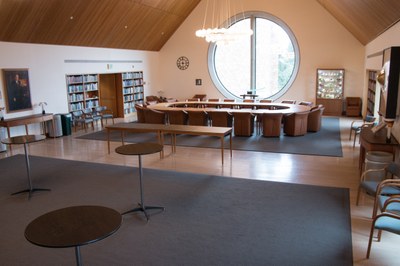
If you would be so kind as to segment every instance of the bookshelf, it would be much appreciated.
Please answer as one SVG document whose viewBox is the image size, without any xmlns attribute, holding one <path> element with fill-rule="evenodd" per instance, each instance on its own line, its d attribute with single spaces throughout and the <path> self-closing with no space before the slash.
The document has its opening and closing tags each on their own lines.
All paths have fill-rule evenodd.
<svg viewBox="0 0 400 266">
<path fill-rule="evenodd" d="M 375 110 L 375 105 L 376 91 L 376 87 L 377 71 L 373 70 L 369 70 L 368 73 L 368 79 L 367 98 L 367 115 L 372 115 L 373 117 Z"/>
<path fill-rule="evenodd" d="M 117 96 L 118 100 L 119 100 L 118 105 L 118 112 L 119 116 L 125 117 L 135 112 L 135 104 L 144 104 L 144 90 L 143 71 L 137 71 L 135 72 L 127 72 L 121 73 L 120 83 L 121 85 L 120 95 Z"/>
<path fill-rule="evenodd" d="M 99 106 L 99 101 L 100 95 L 99 91 L 98 74 L 81 74 L 77 75 L 67 75 L 66 77 L 68 98 L 68 103 L 69 111 L 81 110 L 85 108 L 91 108 Z"/>
</svg>

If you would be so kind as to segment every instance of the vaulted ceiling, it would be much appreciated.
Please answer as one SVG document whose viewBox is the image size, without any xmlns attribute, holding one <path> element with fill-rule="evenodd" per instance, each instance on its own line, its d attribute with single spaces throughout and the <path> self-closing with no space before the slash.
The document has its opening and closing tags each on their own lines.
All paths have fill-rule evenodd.
<svg viewBox="0 0 400 266">
<path fill-rule="evenodd" d="M 64 45 L 116 48 L 139 50 L 159 51 L 201 0 L 0 0 L 0 41 Z M 400 19 L 400 0 L 315 0 L 325 8 L 331 14 L 364 45 L 378 36 Z"/>
</svg>

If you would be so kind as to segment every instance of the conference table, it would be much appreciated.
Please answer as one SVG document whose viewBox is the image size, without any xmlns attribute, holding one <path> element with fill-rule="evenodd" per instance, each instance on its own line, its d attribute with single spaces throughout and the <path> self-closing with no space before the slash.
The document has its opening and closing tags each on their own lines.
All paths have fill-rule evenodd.
<svg viewBox="0 0 400 266">
<path fill-rule="evenodd" d="M 159 111 L 177 110 L 192 111 L 218 111 L 225 112 L 227 111 L 231 113 L 240 112 L 250 112 L 254 114 L 271 113 L 277 113 L 288 114 L 300 112 L 305 112 L 310 111 L 311 107 L 309 106 L 296 104 L 274 103 L 262 103 L 254 102 L 256 103 L 240 102 L 219 102 L 197 101 L 186 101 L 184 102 L 177 102 L 159 103 L 147 106 L 147 108 Z M 233 106 L 233 108 L 229 107 Z"/>
</svg>

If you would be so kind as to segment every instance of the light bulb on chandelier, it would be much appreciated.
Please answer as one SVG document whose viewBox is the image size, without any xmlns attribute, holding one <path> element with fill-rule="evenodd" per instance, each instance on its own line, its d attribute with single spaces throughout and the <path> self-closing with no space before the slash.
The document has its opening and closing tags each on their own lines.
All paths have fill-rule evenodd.
<svg viewBox="0 0 400 266">
<path fill-rule="evenodd" d="M 235 29 L 231 27 L 220 27 L 220 25 L 225 25 L 232 26 L 232 18 L 230 14 L 231 8 L 230 0 L 212 0 L 207 0 L 205 15 L 202 29 L 196 31 L 196 36 L 203 38 L 208 42 L 214 42 L 218 44 L 227 44 L 252 35 L 253 31 L 250 29 Z M 211 20 L 212 27 L 206 29 L 205 26 L 208 20 Z M 209 8 L 211 9 L 212 15 L 208 16 Z M 211 1 L 213 6 L 209 7 L 209 3 Z M 244 18 L 244 13 L 242 8 L 243 20 Z"/>
</svg>

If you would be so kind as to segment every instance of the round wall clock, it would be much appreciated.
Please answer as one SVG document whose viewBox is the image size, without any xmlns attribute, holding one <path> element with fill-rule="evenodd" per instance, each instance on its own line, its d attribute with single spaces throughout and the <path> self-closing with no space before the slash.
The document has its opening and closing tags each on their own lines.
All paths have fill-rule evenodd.
<svg viewBox="0 0 400 266">
<path fill-rule="evenodd" d="M 183 56 L 182 56 L 177 59 L 177 67 L 181 70 L 186 70 L 189 66 L 189 59 L 187 57 Z"/>
</svg>

